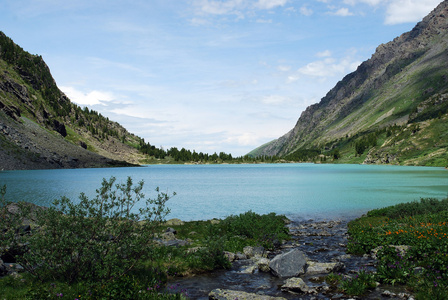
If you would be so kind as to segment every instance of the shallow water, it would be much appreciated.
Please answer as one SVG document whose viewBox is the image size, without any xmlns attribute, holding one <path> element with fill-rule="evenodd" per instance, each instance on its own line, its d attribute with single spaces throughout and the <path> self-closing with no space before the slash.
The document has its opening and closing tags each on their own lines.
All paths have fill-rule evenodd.
<svg viewBox="0 0 448 300">
<path fill-rule="evenodd" d="M 353 298 L 342 295 L 334 289 L 316 294 L 293 294 L 281 291 L 281 286 L 285 283 L 286 278 L 278 278 L 268 273 L 256 271 L 252 274 L 244 274 L 240 272 L 252 264 L 249 259 L 235 262 L 230 270 L 220 270 L 205 274 L 184 278 L 176 278 L 169 280 L 167 291 L 184 292 L 191 299 L 207 300 L 210 292 L 215 289 L 224 289 L 235 290 L 290 299 L 344 299 Z M 375 270 L 373 258 L 346 254 L 347 233 L 347 220 L 339 220 L 334 222 L 321 222 L 317 223 L 301 222 L 290 224 L 290 230 L 293 238 L 281 248 L 269 254 L 268 258 L 272 259 L 277 254 L 296 248 L 304 252 L 310 260 L 318 262 L 340 262 L 344 264 L 345 268 L 339 272 L 348 276 L 354 276 L 359 270 L 363 269 L 370 272 Z M 404 292 L 402 287 L 381 286 L 365 295 L 361 299 L 396 299 L 380 295 L 385 290 L 390 290 L 396 293 Z M 324 281 L 325 274 L 309 275 L 300 276 L 310 288 L 315 288 L 322 286 L 328 286 Z"/>
</svg>

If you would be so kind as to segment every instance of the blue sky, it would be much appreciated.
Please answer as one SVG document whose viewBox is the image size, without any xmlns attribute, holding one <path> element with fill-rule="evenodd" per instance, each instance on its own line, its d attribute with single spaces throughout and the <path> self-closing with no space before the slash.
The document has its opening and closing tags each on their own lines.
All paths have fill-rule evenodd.
<svg viewBox="0 0 448 300">
<path fill-rule="evenodd" d="M 224 152 L 239 156 L 286 133 L 293 128 L 303 110 L 308 106 L 319 101 L 340 80 L 373 54 L 378 45 L 388 42 L 407 31 L 439 4 L 440 0 L 139 0 L 0 0 L 0 29 L 29 53 L 42 55 L 60 88 L 74 102 L 95 110 L 116 121 L 155 146 L 185 148 L 205 153 Z"/>
</svg>

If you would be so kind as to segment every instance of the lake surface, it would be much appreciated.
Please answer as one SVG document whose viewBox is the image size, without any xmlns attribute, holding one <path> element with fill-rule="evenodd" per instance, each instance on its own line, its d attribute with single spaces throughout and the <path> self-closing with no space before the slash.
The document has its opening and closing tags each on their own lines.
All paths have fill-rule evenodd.
<svg viewBox="0 0 448 300">
<path fill-rule="evenodd" d="M 293 219 L 327 219 L 356 217 L 372 209 L 417 200 L 423 197 L 445 198 L 448 194 L 448 171 L 442 168 L 390 166 L 310 164 L 251 164 L 247 165 L 152 165 L 133 168 L 80 169 L 58 170 L 0 171 L 0 185 L 7 184 L 6 199 L 12 201 L 26 201 L 45 206 L 49 206 L 53 200 L 65 195 L 76 202 L 81 192 L 93 198 L 96 189 L 100 187 L 102 178 L 116 177 L 118 182 L 124 182 L 129 175 L 137 182 L 143 179 L 145 183 L 144 191 L 147 196 L 153 198 L 156 194 L 154 190 L 158 186 L 162 192 L 177 193 L 168 203 L 171 213 L 167 218 L 179 218 L 186 221 L 219 218 L 241 213 L 251 210 L 258 213 L 266 213 L 273 212 L 285 215 Z"/>
</svg>

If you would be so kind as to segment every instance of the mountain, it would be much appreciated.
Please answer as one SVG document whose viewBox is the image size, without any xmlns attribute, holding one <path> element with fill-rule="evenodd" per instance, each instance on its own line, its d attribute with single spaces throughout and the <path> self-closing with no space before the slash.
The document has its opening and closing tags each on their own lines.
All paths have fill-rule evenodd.
<svg viewBox="0 0 448 300">
<path fill-rule="evenodd" d="M 0 32 L 0 170 L 23 169 L 43 169 L 93 167 L 124 166 L 138 164 L 145 156 L 138 150 L 142 145 L 149 146 L 144 140 L 130 133 L 118 123 L 112 121 L 95 111 L 80 107 L 70 101 L 66 95 L 59 90 L 47 66 L 41 56 L 31 54 L 25 51 L 2 32 Z"/>
<path fill-rule="evenodd" d="M 448 127 L 448 1 L 444 1 L 409 32 L 405 33 L 386 44 L 380 45 L 370 59 L 364 62 L 353 72 L 347 75 L 316 104 L 309 106 L 301 115 L 293 129 L 279 138 L 252 151 L 249 155 L 256 156 L 264 155 L 281 157 L 299 160 L 316 160 L 337 159 L 343 162 L 384 163 L 418 165 L 447 165 Z"/>
</svg>

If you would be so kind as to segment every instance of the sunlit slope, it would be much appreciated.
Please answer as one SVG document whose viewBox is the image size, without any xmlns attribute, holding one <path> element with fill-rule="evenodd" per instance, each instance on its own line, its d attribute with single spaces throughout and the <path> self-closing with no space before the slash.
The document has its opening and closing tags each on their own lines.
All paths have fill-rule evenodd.
<svg viewBox="0 0 448 300">
<path fill-rule="evenodd" d="M 433 164 L 436 159 L 440 165 L 446 157 L 446 145 L 448 141 L 444 131 L 448 104 L 448 2 L 444 1 L 410 31 L 388 43 L 380 45 L 370 59 L 362 63 L 356 71 L 344 77 L 319 103 L 309 106 L 301 115 L 295 127 L 285 135 L 252 151 L 250 155 L 274 155 L 287 157 L 308 149 L 317 149 L 323 156 L 337 149 L 342 154 L 341 161 L 350 162 L 383 163 L 382 157 L 389 156 L 387 163 L 414 164 L 425 164 L 428 160 L 420 157 L 429 155 Z M 376 144 L 372 143 L 362 153 L 355 145 L 372 134 L 376 135 Z M 419 130 L 408 129 L 413 126 Z M 409 137 L 407 131 L 413 132 Z"/>
</svg>

